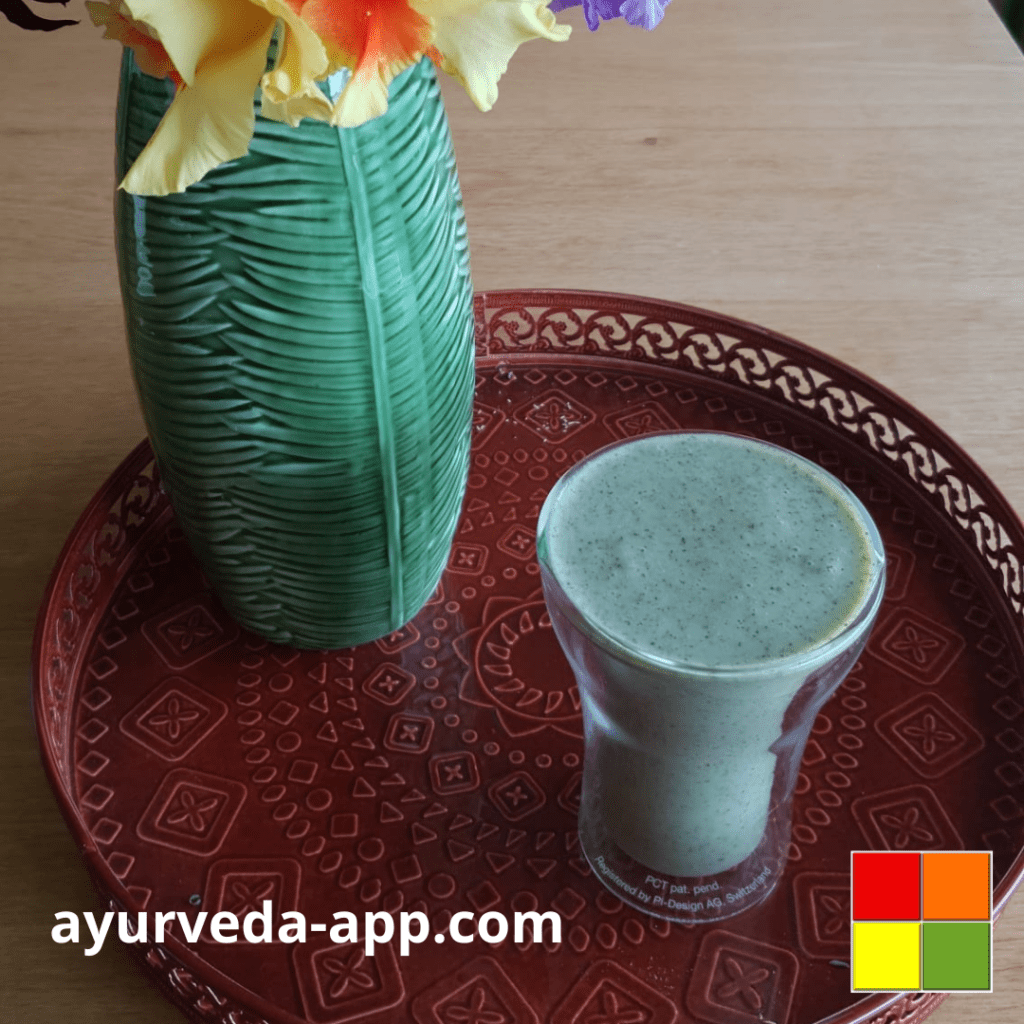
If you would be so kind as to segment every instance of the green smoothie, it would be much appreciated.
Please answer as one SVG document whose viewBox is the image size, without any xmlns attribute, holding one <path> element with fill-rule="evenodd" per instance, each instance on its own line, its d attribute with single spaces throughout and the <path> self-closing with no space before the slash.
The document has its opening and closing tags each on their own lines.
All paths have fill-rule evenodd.
<svg viewBox="0 0 1024 1024">
<path fill-rule="evenodd" d="M 725 433 L 688 432 L 653 436 L 609 447 L 581 463 L 552 490 L 538 523 L 538 551 L 555 629 L 581 683 L 587 743 L 581 836 L 585 815 L 598 815 L 614 846 L 648 868 L 669 876 L 709 876 L 736 866 L 755 850 L 765 833 L 786 710 L 810 675 L 865 640 L 881 595 L 884 554 L 876 528 L 859 502 L 841 483 L 814 464 L 775 446 Z"/>
<path fill-rule="evenodd" d="M 669 661 L 708 666 L 738 665 L 783 657 L 813 648 L 839 633 L 863 601 L 875 560 L 868 531 L 828 473 L 788 452 L 727 434 L 687 433 L 657 436 L 609 449 L 568 480 L 546 525 L 548 562 L 567 596 L 587 620 L 628 647 Z"/>
</svg>

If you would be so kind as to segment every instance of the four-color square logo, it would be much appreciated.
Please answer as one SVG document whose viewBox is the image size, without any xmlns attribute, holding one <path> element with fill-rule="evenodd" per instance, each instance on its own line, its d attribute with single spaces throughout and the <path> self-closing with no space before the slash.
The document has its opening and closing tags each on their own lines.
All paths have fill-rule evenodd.
<svg viewBox="0 0 1024 1024">
<path fill-rule="evenodd" d="M 851 853 L 851 991 L 992 991 L 991 937 L 991 852 L 906 852 L 868 851 Z"/>
</svg>

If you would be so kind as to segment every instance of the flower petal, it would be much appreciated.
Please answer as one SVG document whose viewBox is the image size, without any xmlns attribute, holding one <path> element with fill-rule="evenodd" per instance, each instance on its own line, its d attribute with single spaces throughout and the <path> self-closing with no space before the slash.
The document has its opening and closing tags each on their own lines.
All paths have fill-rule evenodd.
<svg viewBox="0 0 1024 1024">
<path fill-rule="evenodd" d="M 143 23 L 146 30 L 163 45 L 184 82 L 189 85 L 194 81 L 196 66 L 224 28 L 225 5 L 233 0 L 213 0 L 209 3 L 191 3 L 187 0 L 120 0 L 120 6 L 128 11 L 135 21 Z"/>
<path fill-rule="evenodd" d="M 602 21 L 612 20 L 621 16 L 628 24 L 652 30 L 659 24 L 664 15 L 664 10 L 671 0 L 550 0 L 549 9 L 555 12 L 582 5 L 588 26 L 591 31 L 596 31 Z"/>
<path fill-rule="evenodd" d="M 388 86 L 395 76 L 418 61 L 432 40 L 431 22 L 404 0 L 308 0 L 302 6 L 302 17 L 320 37 L 327 51 L 331 73 L 345 66 L 353 73 L 334 101 L 330 124 L 340 127 L 356 126 L 384 113 L 388 105 Z"/>
<path fill-rule="evenodd" d="M 289 95 L 268 88 L 265 79 L 261 104 L 261 115 L 268 119 L 288 124 L 294 128 L 306 117 L 326 122 L 330 120 L 332 113 L 331 103 L 315 83 Z"/>
<path fill-rule="evenodd" d="M 602 21 L 611 20 L 620 16 L 621 0 L 583 0 L 584 14 L 590 31 L 596 31 Z"/>
<path fill-rule="evenodd" d="M 192 84 L 181 87 L 156 131 L 119 186 L 135 194 L 160 195 L 182 191 L 199 180 L 212 168 L 246 154 L 253 135 L 255 122 L 253 104 L 255 90 L 264 72 L 267 52 L 275 25 L 274 19 L 264 12 L 259 12 L 265 24 L 261 33 L 253 36 L 248 46 L 207 56 L 195 70 Z"/>
<path fill-rule="evenodd" d="M 621 4 L 620 13 L 628 24 L 644 28 L 650 32 L 663 20 L 665 8 L 671 0 L 626 0 Z"/>
<path fill-rule="evenodd" d="M 284 26 L 276 67 L 262 78 L 262 115 L 295 126 L 305 117 L 328 120 L 331 113 L 331 104 L 317 84 L 317 80 L 327 75 L 328 60 L 325 48 L 315 32 L 288 7 L 279 3 L 268 2 L 264 4 L 273 15 L 278 7 L 277 17 L 283 18 Z"/>
<path fill-rule="evenodd" d="M 510 59 L 519 45 L 532 38 L 544 38 L 554 41 L 565 41 L 571 33 L 571 26 L 558 24 L 554 15 L 545 5 L 527 0 L 492 0 L 476 8 L 463 9 L 453 14 L 434 14 L 436 33 L 434 44 L 442 56 L 441 68 L 460 82 L 479 109 L 486 111 L 492 107 L 498 96 L 497 81 L 507 68 Z M 416 0 L 418 8 L 424 10 L 441 5 L 428 4 L 428 0 Z"/>
<path fill-rule="evenodd" d="M 177 87 L 182 81 L 164 47 L 157 39 L 143 31 L 143 27 L 130 16 L 120 3 L 110 4 L 85 0 L 85 6 L 94 25 L 105 27 L 104 38 L 115 40 L 132 49 L 137 64 L 143 72 L 157 78 L 170 78 Z"/>
<path fill-rule="evenodd" d="M 250 0 L 122 0 L 123 4 L 137 21 L 143 22 L 162 43 L 186 85 L 192 86 L 200 62 L 214 54 L 224 54 L 249 48 L 261 36 L 270 17 L 263 3 L 255 3 Z"/>
</svg>

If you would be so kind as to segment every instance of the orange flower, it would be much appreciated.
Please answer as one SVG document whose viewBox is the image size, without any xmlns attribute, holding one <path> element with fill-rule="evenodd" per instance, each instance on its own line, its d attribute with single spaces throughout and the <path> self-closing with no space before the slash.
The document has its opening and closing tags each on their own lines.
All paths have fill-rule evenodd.
<svg viewBox="0 0 1024 1024">
<path fill-rule="evenodd" d="M 571 28 L 559 24 L 543 2 L 535 0 L 284 0 L 313 29 L 326 47 L 331 73 L 346 67 L 352 76 L 334 101 L 330 122 L 337 126 L 356 126 L 387 111 L 388 87 L 395 76 L 427 54 L 437 66 L 461 82 L 475 103 L 483 110 L 491 109 L 497 95 L 497 80 L 506 69 L 509 59 L 521 43 L 538 36 L 560 42 L 568 38 Z"/>
<path fill-rule="evenodd" d="M 416 63 L 433 41 L 433 28 L 430 20 L 415 10 L 404 0 L 285 0 L 323 42 L 328 57 L 330 74 L 346 67 L 352 74 L 351 80 L 336 101 L 330 120 L 335 125 L 350 126 L 362 123 L 385 112 L 388 104 L 388 86 L 397 74 Z"/>
<path fill-rule="evenodd" d="M 156 131 L 120 186 L 137 194 L 161 195 L 182 191 L 216 166 L 246 154 L 254 132 L 253 94 L 262 88 L 262 116 L 295 125 L 308 116 L 341 127 L 357 126 L 387 111 L 389 86 L 394 77 L 427 54 L 434 64 L 457 79 L 480 109 L 489 110 L 497 96 L 497 82 L 518 46 L 532 37 L 561 41 L 569 37 L 570 27 L 556 24 L 555 16 L 539 0 L 110 0 L 86 0 L 92 22 L 105 27 L 105 36 L 132 48 L 142 71 L 175 82 L 176 96 Z M 278 26 L 282 29 L 276 66 L 266 72 L 268 45 Z M 350 73 L 321 88 L 319 83 L 345 68 Z"/>
</svg>

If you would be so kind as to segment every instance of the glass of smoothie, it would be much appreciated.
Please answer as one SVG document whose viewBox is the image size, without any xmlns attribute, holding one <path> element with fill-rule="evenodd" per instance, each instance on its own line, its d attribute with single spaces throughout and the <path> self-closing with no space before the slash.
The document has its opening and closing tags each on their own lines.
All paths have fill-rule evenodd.
<svg viewBox="0 0 1024 1024">
<path fill-rule="evenodd" d="M 537 545 L 544 592 L 555 633 L 575 673 L 582 701 L 586 746 L 578 827 L 583 852 L 598 877 L 623 903 L 679 923 L 727 918 L 763 901 L 778 883 L 788 852 L 793 794 L 805 745 L 816 715 L 853 666 L 867 639 L 883 595 L 885 558 L 881 536 L 863 505 L 842 483 L 812 462 L 767 442 L 718 432 L 684 431 L 617 442 L 581 460 L 556 483 L 539 514 Z"/>
</svg>

